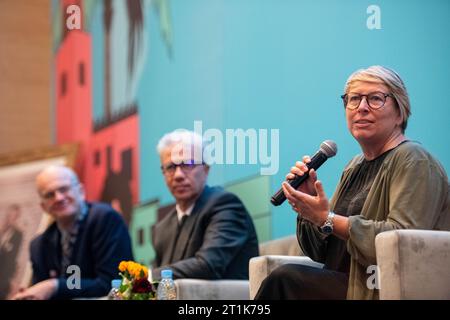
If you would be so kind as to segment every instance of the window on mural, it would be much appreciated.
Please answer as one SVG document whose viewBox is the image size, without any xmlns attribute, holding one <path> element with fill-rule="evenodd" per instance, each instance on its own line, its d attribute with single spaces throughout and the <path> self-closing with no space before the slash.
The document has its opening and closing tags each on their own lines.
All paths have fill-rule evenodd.
<svg viewBox="0 0 450 320">
<path fill-rule="evenodd" d="M 94 154 L 94 165 L 96 166 L 100 166 L 101 158 L 101 154 L 99 150 L 96 150 Z"/>
<path fill-rule="evenodd" d="M 149 226 L 149 233 L 150 237 L 149 242 L 151 242 L 151 237 L 153 229 L 153 226 Z"/>
<path fill-rule="evenodd" d="M 79 64 L 79 82 L 80 86 L 83 86 L 85 83 L 85 69 L 84 64 L 85 63 L 81 62 Z"/>
<path fill-rule="evenodd" d="M 139 228 L 138 231 L 138 243 L 141 247 L 144 243 L 144 230 L 141 228 Z"/>
<path fill-rule="evenodd" d="M 61 75 L 60 84 L 61 92 L 61 96 L 65 96 L 67 89 L 67 75 L 64 71 Z"/>
</svg>

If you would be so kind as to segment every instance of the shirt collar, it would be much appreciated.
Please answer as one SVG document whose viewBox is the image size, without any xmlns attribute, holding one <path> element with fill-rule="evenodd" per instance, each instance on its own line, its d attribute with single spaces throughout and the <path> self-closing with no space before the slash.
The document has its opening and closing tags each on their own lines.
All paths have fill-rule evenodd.
<svg viewBox="0 0 450 320">
<path fill-rule="evenodd" d="M 178 221 L 181 221 L 181 218 L 184 216 L 190 216 L 192 212 L 193 208 L 195 204 L 195 201 L 191 206 L 186 209 L 185 211 L 181 210 L 180 206 L 177 203 L 176 205 L 176 209 L 177 213 Z"/>
</svg>

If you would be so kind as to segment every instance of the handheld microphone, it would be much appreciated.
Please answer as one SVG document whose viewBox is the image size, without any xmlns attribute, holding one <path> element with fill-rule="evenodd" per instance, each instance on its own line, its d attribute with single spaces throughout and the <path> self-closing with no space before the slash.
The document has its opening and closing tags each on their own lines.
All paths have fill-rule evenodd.
<svg viewBox="0 0 450 320">
<path fill-rule="evenodd" d="M 331 140 L 326 140 L 321 143 L 320 148 L 314 155 L 311 159 L 310 163 L 306 164 L 308 171 L 301 176 L 296 175 L 294 179 L 288 180 L 288 183 L 296 190 L 304 181 L 308 179 L 309 175 L 309 170 L 313 169 L 316 170 L 329 158 L 335 156 L 337 152 L 337 146 L 335 142 Z M 281 187 L 271 198 L 271 203 L 276 206 L 280 205 L 287 199 Z"/>
</svg>

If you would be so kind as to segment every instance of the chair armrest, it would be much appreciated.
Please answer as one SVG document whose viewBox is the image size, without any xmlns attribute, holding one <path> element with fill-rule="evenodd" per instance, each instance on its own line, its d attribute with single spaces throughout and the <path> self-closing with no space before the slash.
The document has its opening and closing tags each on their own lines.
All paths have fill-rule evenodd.
<svg viewBox="0 0 450 320">
<path fill-rule="evenodd" d="M 395 230 L 378 234 L 375 239 L 377 262 L 379 269 L 379 277 L 380 299 L 450 299 L 450 278 L 449 274 L 450 258 L 450 232 L 442 231 L 420 230 Z"/>
<path fill-rule="evenodd" d="M 248 280 L 215 280 L 193 279 L 178 279 L 174 281 L 176 286 L 178 300 L 249 300 L 249 284 Z"/>
<path fill-rule="evenodd" d="M 259 245 L 259 252 L 260 256 L 269 255 L 276 255 L 299 256 L 304 256 L 298 242 L 296 235 L 291 235 L 284 237 L 267 241 Z"/>
<path fill-rule="evenodd" d="M 295 256 L 273 255 L 268 255 L 251 258 L 249 264 L 249 271 L 250 293 L 250 299 L 254 299 L 255 296 L 258 291 L 261 284 L 264 279 L 276 268 L 281 265 L 286 264 L 301 264 L 321 268 L 323 267 L 323 265 L 314 261 L 308 257 L 304 256 Z"/>
</svg>

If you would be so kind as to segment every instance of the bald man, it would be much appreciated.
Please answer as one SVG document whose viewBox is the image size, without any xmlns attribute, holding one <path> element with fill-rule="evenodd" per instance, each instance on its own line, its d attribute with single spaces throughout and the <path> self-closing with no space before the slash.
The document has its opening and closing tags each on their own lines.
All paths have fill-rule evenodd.
<svg viewBox="0 0 450 320">
<path fill-rule="evenodd" d="M 84 189 L 77 176 L 70 168 L 62 166 L 51 166 L 43 170 L 36 178 L 36 185 L 41 201 L 42 209 L 54 218 L 55 222 L 47 228 L 45 232 L 32 241 L 30 248 L 30 254 L 33 270 L 33 285 L 29 288 L 21 291 L 13 298 L 38 300 L 55 299 L 67 299 L 83 297 L 97 297 L 106 295 L 110 289 L 111 280 L 117 277 L 120 260 L 133 260 L 130 237 L 127 228 L 121 216 L 109 205 L 101 203 L 90 203 L 85 201 Z M 80 278 L 79 285 L 74 277 L 78 277 L 78 269 Z"/>
</svg>

